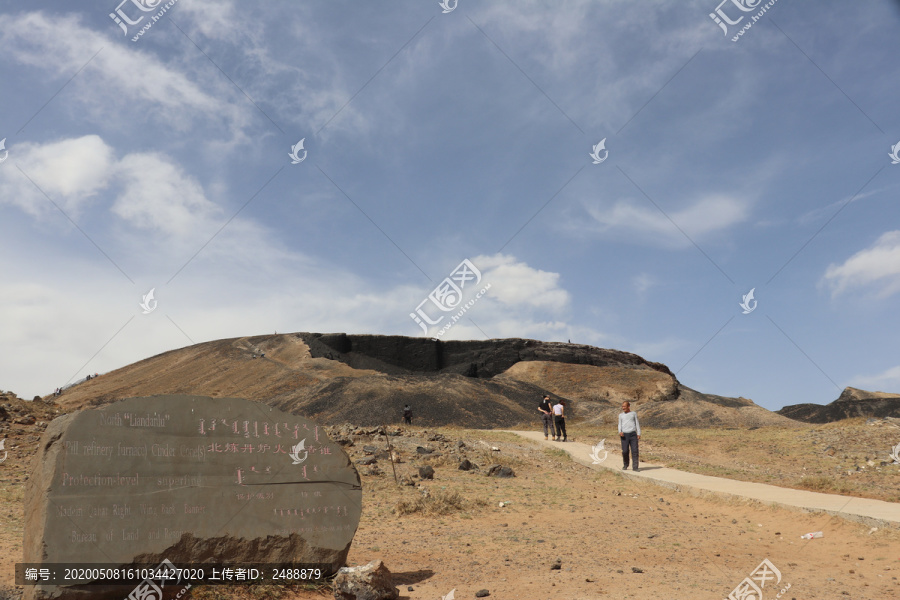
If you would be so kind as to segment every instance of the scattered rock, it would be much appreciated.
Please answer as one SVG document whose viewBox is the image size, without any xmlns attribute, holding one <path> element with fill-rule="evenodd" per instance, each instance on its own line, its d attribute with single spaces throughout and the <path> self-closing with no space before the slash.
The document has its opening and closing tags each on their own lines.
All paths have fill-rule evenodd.
<svg viewBox="0 0 900 600">
<path fill-rule="evenodd" d="M 550 569 L 553 570 L 561 570 L 562 564 L 562 562 L 560 558 L 559 558 L 551 565 Z"/>
<path fill-rule="evenodd" d="M 369 456 L 371 457 L 367 457 L 354 461 L 358 464 L 363 465 L 372 465 L 376 463 L 377 463 L 377 459 L 375 457 Z"/>
<path fill-rule="evenodd" d="M 378 448 L 373 446 L 368 445 L 364 445 L 366 446 L 363 446 L 363 450 L 365 453 L 370 455 L 375 453 L 378 452 Z"/>
<path fill-rule="evenodd" d="M 390 572 L 381 560 L 375 560 L 365 565 L 354 567 L 345 567 L 340 569 L 333 582 L 334 596 L 336 600 L 397 600 L 400 596 L 398 588 L 394 587 L 392 577 Z"/>
<path fill-rule="evenodd" d="M 631 569 L 633 573 L 642 573 L 644 572 L 643 569 L 636 567 L 632 567 Z"/>
<path fill-rule="evenodd" d="M 36 423 L 36 418 L 32 415 L 27 415 L 22 417 L 15 419 L 14 423 L 18 424 L 27 425 L 32 425 Z"/>
<path fill-rule="evenodd" d="M 431 454 L 435 451 L 421 446 L 417 446 L 416 451 L 418 454 L 425 455 Z"/>
<path fill-rule="evenodd" d="M 503 478 L 508 478 L 515 477 L 515 473 L 510 467 L 502 466 L 498 464 L 493 464 L 488 469 L 487 476 L 493 476 Z"/>
<path fill-rule="evenodd" d="M 469 471 L 473 468 L 473 464 L 467 459 L 463 459 L 459 464 L 458 469 L 461 470 L 465 471 Z"/>
<path fill-rule="evenodd" d="M 475 597 L 480 598 L 486 597 L 490 596 L 490 592 L 486 589 L 482 589 L 475 593 Z"/>
<path fill-rule="evenodd" d="M 430 465 L 425 465 L 427 466 L 419 467 L 418 472 L 420 478 L 424 480 L 424 479 L 433 480 L 435 471 Z"/>
<path fill-rule="evenodd" d="M 458 449 L 461 449 L 466 448 L 466 444 L 461 440 L 458 440 L 456 445 Z"/>
</svg>

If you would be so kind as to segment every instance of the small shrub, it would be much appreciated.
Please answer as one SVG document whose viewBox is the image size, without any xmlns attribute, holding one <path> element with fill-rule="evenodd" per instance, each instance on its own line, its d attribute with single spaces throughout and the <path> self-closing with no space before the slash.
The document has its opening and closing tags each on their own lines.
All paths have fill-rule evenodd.
<svg viewBox="0 0 900 600">
<path fill-rule="evenodd" d="M 392 512 L 400 516 L 419 513 L 425 515 L 444 515 L 459 511 L 463 511 L 473 508 L 488 505 L 485 500 L 468 500 L 455 491 L 438 490 L 427 496 L 422 496 L 412 499 L 402 499 L 395 506 Z"/>
</svg>

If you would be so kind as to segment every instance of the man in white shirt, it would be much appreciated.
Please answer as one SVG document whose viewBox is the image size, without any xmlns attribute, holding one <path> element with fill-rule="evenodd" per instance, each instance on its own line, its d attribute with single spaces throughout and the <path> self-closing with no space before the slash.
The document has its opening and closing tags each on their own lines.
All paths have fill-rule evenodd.
<svg viewBox="0 0 900 600">
<path fill-rule="evenodd" d="M 556 433 L 555 441 L 567 441 L 567 437 L 565 421 L 565 414 L 564 409 L 566 402 L 560 398 L 553 407 L 554 421 L 556 429 L 555 433 Z"/>
<path fill-rule="evenodd" d="M 623 463 L 624 461 L 623 471 L 628 468 L 630 450 L 633 471 L 638 471 L 639 457 L 638 442 L 640 439 L 640 426 L 636 414 L 630 410 L 630 403 L 626 401 L 622 405 L 622 412 L 618 417 L 618 430 L 621 440 Z"/>
</svg>

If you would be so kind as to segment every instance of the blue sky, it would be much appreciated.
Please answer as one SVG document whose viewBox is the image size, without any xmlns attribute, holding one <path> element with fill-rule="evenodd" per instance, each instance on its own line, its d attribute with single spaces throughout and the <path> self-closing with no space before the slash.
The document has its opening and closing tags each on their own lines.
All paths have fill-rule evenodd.
<svg viewBox="0 0 900 600">
<path fill-rule="evenodd" d="M 226 337 L 304 331 L 434 336 L 463 305 L 467 311 L 440 339 L 525 337 L 627 350 L 668 365 L 684 384 L 704 392 L 746 397 L 771 410 L 801 402 L 828 403 L 846 386 L 900 393 L 896 308 L 900 285 L 900 167 L 888 156 L 900 139 L 895 49 L 900 3 L 777 0 L 764 13 L 759 1 L 459 2 L 446 14 L 438 2 L 335 2 L 178 0 L 134 40 L 165 2 L 111 1 L 0 3 L 0 188 L 0 386 L 26 397 L 175 348 Z M 443 312 L 427 297 L 467 258 L 480 275 L 459 290 L 465 303 Z M 424 333 L 411 317 L 417 307 L 439 323 Z M 726 33 L 709 15 L 717 10 L 731 21 Z M 135 23 L 122 29 L 109 15 L 117 11 Z"/>
</svg>

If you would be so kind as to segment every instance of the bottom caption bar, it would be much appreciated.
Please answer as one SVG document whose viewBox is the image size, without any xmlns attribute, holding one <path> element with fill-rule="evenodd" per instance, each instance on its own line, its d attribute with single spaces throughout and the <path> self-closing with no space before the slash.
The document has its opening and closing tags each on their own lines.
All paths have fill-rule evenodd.
<svg viewBox="0 0 900 600">
<path fill-rule="evenodd" d="M 337 568 L 330 564 L 272 564 L 177 564 L 165 560 L 157 564 L 134 564 L 130 565 L 47 563 L 15 563 L 15 585 L 36 585 L 80 586 L 87 585 L 136 585 L 148 582 L 169 586 L 182 585 L 208 585 L 241 583 L 268 584 L 310 583 L 323 580 L 336 572 Z"/>
</svg>

